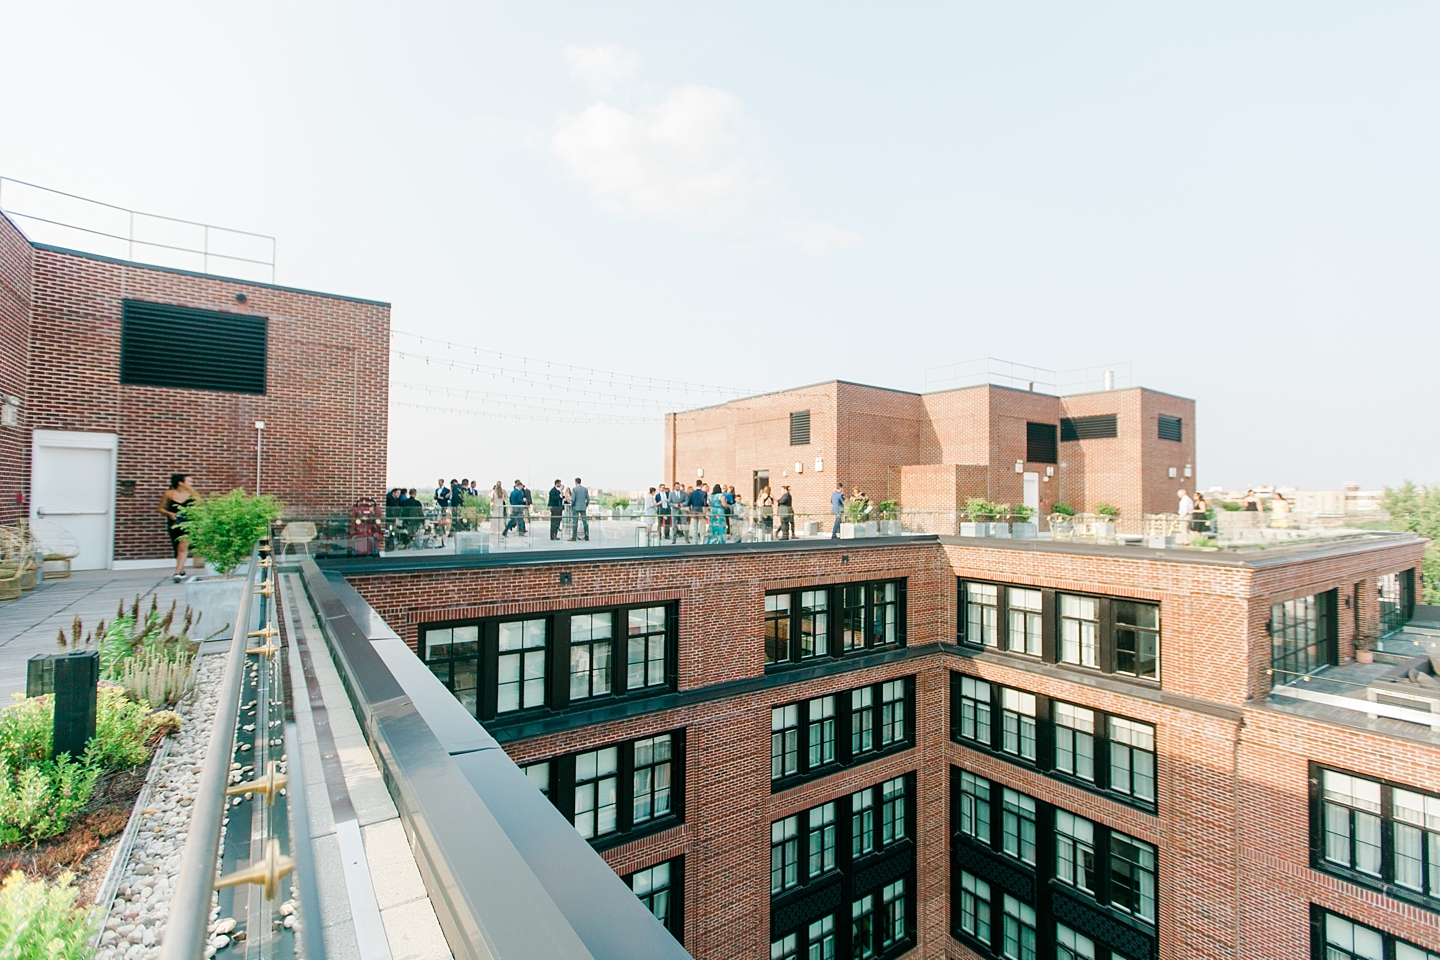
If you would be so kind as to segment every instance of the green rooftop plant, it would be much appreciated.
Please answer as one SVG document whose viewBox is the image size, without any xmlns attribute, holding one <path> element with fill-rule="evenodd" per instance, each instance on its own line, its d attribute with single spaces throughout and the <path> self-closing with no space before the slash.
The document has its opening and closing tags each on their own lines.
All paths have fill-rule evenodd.
<svg viewBox="0 0 1440 960">
<path fill-rule="evenodd" d="M 1011 510 L 1011 515 L 1016 522 L 1024 523 L 1029 521 L 1035 514 L 1035 509 L 1023 504 L 1016 504 Z"/>
<path fill-rule="evenodd" d="M 999 510 L 999 506 L 983 498 L 976 497 L 967 499 L 966 504 L 966 514 L 972 522 L 988 522 L 994 519 Z"/>
<path fill-rule="evenodd" d="M 1051 509 L 1052 514 L 1064 516 L 1074 516 L 1076 512 L 1074 508 L 1067 503 L 1060 502 L 1053 505 Z"/>
<path fill-rule="evenodd" d="M 211 563 L 222 575 L 229 576 L 238 565 L 249 557 L 258 539 L 268 532 L 272 523 L 281 515 L 284 504 L 269 495 L 251 496 L 242 489 L 235 489 L 224 495 L 201 498 L 187 509 L 183 526 L 190 541 L 190 550 Z"/>
<path fill-rule="evenodd" d="M 893 499 L 879 502 L 876 506 L 877 518 L 881 520 L 893 520 L 898 518 L 900 506 L 898 501 Z"/>
<path fill-rule="evenodd" d="M 1097 515 L 1112 518 L 1118 517 L 1120 514 L 1119 508 L 1109 503 L 1102 502 L 1095 505 L 1094 511 Z"/>
<path fill-rule="evenodd" d="M 0 885 L 0 953 L 8 960 L 81 960 L 92 955 L 88 942 L 91 931 L 89 911 L 79 904 L 79 891 L 73 884 L 73 875 L 65 872 L 53 883 L 28 878 L 19 870 L 10 873 Z"/>
</svg>

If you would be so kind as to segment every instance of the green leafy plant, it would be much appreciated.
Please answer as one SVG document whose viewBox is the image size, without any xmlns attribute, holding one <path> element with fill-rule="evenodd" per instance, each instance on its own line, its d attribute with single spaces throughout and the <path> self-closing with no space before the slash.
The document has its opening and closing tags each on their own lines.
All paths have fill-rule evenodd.
<svg viewBox="0 0 1440 960">
<path fill-rule="evenodd" d="M 1109 503 L 1102 502 L 1095 504 L 1094 511 L 1099 516 L 1114 518 L 1120 515 L 1119 508 Z"/>
<path fill-rule="evenodd" d="M 0 885 L 0 946 L 0 955 L 9 960 L 81 960 L 92 955 L 88 942 L 91 931 L 90 912 L 79 904 L 79 891 L 73 884 L 73 874 L 63 873 L 54 884 L 28 878 L 18 870 L 9 874 Z"/>
<path fill-rule="evenodd" d="M 1440 503 L 1440 485 L 1418 486 L 1407 479 L 1399 488 L 1386 488 L 1381 504 L 1390 514 L 1392 528 L 1412 531 L 1429 538 L 1431 542 L 1424 554 L 1422 562 L 1423 584 L 1422 597 L 1425 604 L 1440 604 L 1440 545 Z"/>
<path fill-rule="evenodd" d="M 999 509 L 998 505 L 990 502 L 984 498 L 967 498 L 966 505 L 966 514 L 972 522 L 987 522 L 993 520 Z"/>
<path fill-rule="evenodd" d="M 130 701 L 122 687 L 106 685 L 98 690 L 96 733 L 86 746 L 84 762 L 100 770 L 118 770 L 144 763 L 149 757 L 150 752 L 146 742 L 149 731 L 149 703 Z"/>
<path fill-rule="evenodd" d="M 54 760 L 26 767 L 0 780 L 0 844 L 39 841 L 62 833 L 76 814 L 88 803 L 100 771 L 94 767 L 73 761 L 67 753 Z"/>
<path fill-rule="evenodd" d="M 1067 503 L 1061 503 L 1053 504 L 1051 510 L 1052 514 L 1070 517 L 1073 517 L 1076 513 L 1075 509 Z"/>
<path fill-rule="evenodd" d="M 1034 515 L 1036 511 L 1027 505 L 1023 504 L 1016 504 L 1011 510 L 1011 515 L 1016 522 L 1024 523 L 1029 521 Z"/>
<path fill-rule="evenodd" d="M 874 518 L 874 512 L 875 508 L 873 502 L 867 497 L 853 497 L 846 501 L 844 508 L 844 518 L 846 522 L 855 523 L 865 523 Z"/>
<path fill-rule="evenodd" d="M 1223 510 L 1231 512 L 1243 511 L 1243 504 L 1237 502 L 1227 501 L 1220 501 L 1219 505 Z"/>
<path fill-rule="evenodd" d="M 9 777 L 22 768 L 47 762 L 52 750 L 53 724 L 53 705 L 48 697 L 27 698 L 17 693 L 12 698 L 12 705 L 0 712 L 0 774 Z"/>
<path fill-rule="evenodd" d="M 898 518 L 900 509 L 899 501 L 891 499 L 879 502 L 876 506 L 876 512 L 879 520 L 893 520 Z"/>
<path fill-rule="evenodd" d="M 192 552 L 213 564 L 220 573 L 227 576 L 243 561 L 248 558 L 257 540 L 268 532 L 272 523 L 281 515 L 284 504 L 269 495 L 250 496 L 240 488 L 220 496 L 201 498 L 187 509 L 183 524 Z"/>
</svg>

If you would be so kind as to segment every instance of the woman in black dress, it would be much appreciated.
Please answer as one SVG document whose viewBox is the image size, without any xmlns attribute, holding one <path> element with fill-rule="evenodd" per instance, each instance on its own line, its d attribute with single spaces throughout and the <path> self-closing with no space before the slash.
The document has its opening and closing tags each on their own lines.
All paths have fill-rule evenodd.
<svg viewBox="0 0 1440 960">
<path fill-rule="evenodd" d="M 176 557 L 176 567 L 172 578 L 174 582 L 179 582 L 183 579 L 189 544 L 187 534 L 181 525 L 185 518 L 185 510 L 194 503 L 197 493 L 190 484 L 188 474 L 171 474 L 170 488 L 164 492 L 159 510 L 166 517 L 167 528 Z"/>
</svg>

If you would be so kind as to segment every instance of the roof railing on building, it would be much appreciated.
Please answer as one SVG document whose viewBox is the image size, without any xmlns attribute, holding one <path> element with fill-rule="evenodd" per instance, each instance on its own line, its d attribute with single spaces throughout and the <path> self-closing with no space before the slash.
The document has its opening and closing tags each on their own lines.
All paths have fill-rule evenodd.
<svg viewBox="0 0 1440 960">
<path fill-rule="evenodd" d="M 1132 364 L 1128 361 L 1065 369 L 1060 371 L 993 357 L 983 357 L 927 368 L 925 372 L 925 392 L 941 391 L 988 384 L 1050 395 L 1061 396 L 1118 389 L 1133 386 Z"/>
<path fill-rule="evenodd" d="M 273 236 L 139 211 L 95 200 L 13 178 L 0 176 L 0 209 L 33 242 L 69 248 L 83 252 L 159 266 L 194 270 L 200 273 L 275 283 L 276 240 Z"/>
</svg>

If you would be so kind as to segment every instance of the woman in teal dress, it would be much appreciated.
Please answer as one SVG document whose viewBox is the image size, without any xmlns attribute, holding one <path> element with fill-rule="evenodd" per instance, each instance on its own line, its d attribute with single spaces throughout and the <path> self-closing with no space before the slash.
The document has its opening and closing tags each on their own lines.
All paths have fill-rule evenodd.
<svg viewBox="0 0 1440 960">
<path fill-rule="evenodd" d="M 710 514 L 708 534 L 706 540 L 706 544 L 726 543 L 726 503 L 721 486 L 716 484 L 709 499 L 709 510 Z"/>
</svg>

